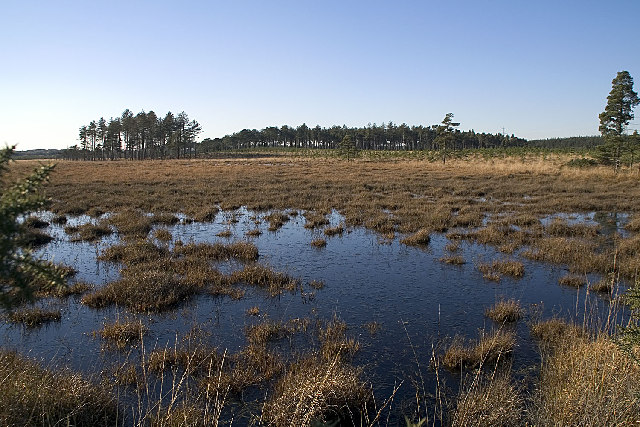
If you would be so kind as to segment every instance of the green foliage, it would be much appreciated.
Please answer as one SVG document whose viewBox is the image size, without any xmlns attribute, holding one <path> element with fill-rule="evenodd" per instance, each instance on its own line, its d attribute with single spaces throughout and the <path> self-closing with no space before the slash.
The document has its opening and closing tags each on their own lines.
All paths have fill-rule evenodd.
<svg viewBox="0 0 640 427">
<path fill-rule="evenodd" d="M 607 104 L 604 111 L 599 115 L 600 123 L 599 129 L 605 141 L 603 145 L 599 146 L 597 156 L 600 161 L 604 164 L 613 164 L 617 170 L 620 165 L 622 157 L 630 154 L 632 159 L 636 148 L 636 138 L 629 137 L 624 134 L 627 125 L 634 118 L 633 110 L 640 102 L 638 95 L 633 89 L 633 79 L 627 71 L 619 71 L 612 82 L 612 88 L 607 99 Z"/>
<path fill-rule="evenodd" d="M 62 272 L 51 264 L 34 258 L 25 243 L 26 227 L 18 220 L 26 217 L 28 213 L 39 210 L 46 206 L 47 200 L 39 191 L 40 187 L 47 181 L 54 165 L 40 166 L 29 176 L 11 185 L 5 185 L 0 190 L 0 304 L 6 307 L 10 307 L 30 296 L 34 290 L 64 285 L 64 278 Z M 0 151 L 0 177 L 7 172 L 8 164 L 16 147 L 6 147 Z"/>
<path fill-rule="evenodd" d="M 452 113 L 447 113 L 441 124 L 436 127 L 436 136 L 434 140 L 434 144 L 441 153 L 443 162 L 445 164 L 448 151 L 454 149 L 456 140 L 454 130 L 461 123 L 453 123 L 452 118 L 453 120 L 454 114 Z"/>
<path fill-rule="evenodd" d="M 348 159 L 346 160 L 351 160 L 355 158 L 358 154 L 358 149 L 355 142 L 349 134 L 345 135 L 340 143 L 339 150 L 341 157 Z"/>
</svg>

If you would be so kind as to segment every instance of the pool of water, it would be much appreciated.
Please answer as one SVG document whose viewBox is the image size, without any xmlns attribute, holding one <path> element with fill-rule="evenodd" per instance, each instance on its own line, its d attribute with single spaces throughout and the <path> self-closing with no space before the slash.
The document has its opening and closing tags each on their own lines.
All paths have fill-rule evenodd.
<svg viewBox="0 0 640 427">
<path fill-rule="evenodd" d="M 43 360 L 50 365 L 62 364 L 83 372 L 97 372 L 119 362 L 124 356 L 116 350 L 108 349 L 92 333 L 118 318 L 139 317 L 151 330 L 145 341 L 146 348 L 172 347 L 178 338 L 197 325 L 206 330 L 211 344 L 233 353 L 245 346 L 244 328 L 260 320 L 245 314 L 248 308 L 256 306 L 270 319 L 286 321 L 293 318 L 330 319 L 336 316 L 349 324 L 349 335 L 358 339 L 362 345 L 353 363 L 365 366 L 365 373 L 380 401 L 390 396 L 396 383 L 405 381 L 395 398 L 398 418 L 415 399 L 415 388 L 410 380 L 421 377 L 426 393 L 435 393 L 435 374 L 429 367 L 432 350 L 456 335 L 475 338 L 479 329 L 497 327 L 483 313 L 500 298 L 515 298 L 530 313 L 515 325 L 517 344 L 513 356 L 513 371 L 522 376 L 538 363 L 537 347 L 529 332 L 528 323 L 533 313 L 543 317 L 560 316 L 581 321 L 586 312 L 607 314 L 608 300 L 587 292 L 587 287 L 578 289 L 560 286 L 557 280 L 568 272 L 564 266 L 543 264 L 519 258 L 525 265 L 525 276 L 519 279 L 504 277 L 498 282 L 486 281 L 476 267 L 478 263 L 507 257 L 493 248 L 466 241 L 460 242 L 459 253 L 467 263 L 457 266 L 443 263 L 439 259 L 448 254 L 445 247 L 449 242 L 443 234 L 433 234 L 429 246 L 423 249 L 402 245 L 399 236 L 392 240 L 383 239 L 373 232 L 359 228 L 348 229 L 341 235 L 327 237 L 319 230 L 305 229 L 303 215 L 293 216 L 281 229 L 270 233 L 266 220 L 257 225 L 263 234 L 249 238 L 244 233 L 257 227 L 253 220 L 265 215 L 240 209 L 232 213 L 221 211 L 211 223 L 181 223 L 168 227 L 174 238 L 187 242 L 231 242 L 237 240 L 249 240 L 259 248 L 259 262 L 307 282 L 318 280 L 325 283 L 322 289 L 270 298 L 259 289 L 247 287 L 245 298 L 239 300 L 201 295 L 174 310 L 158 314 L 130 314 L 122 306 L 96 310 L 81 304 L 77 298 L 42 302 L 61 308 L 63 320 L 32 329 L 6 323 L 0 324 L 0 345 Z M 61 226 L 50 225 L 46 230 L 55 240 L 37 251 L 41 257 L 73 266 L 79 271 L 74 280 L 89 282 L 100 286 L 119 277 L 119 266 L 96 260 L 101 250 L 119 241 L 117 235 L 108 236 L 96 243 L 72 242 Z M 601 217 L 591 216 L 566 216 L 572 221 L 600 222 Z M 345 220 L 336 211 L 330 215 L 330 226 L 340 225 Z M 326 238 L 327 246 L 319 249 L 310 244 L 312 239 Z M 455 387 L 460 374 L 441 373 Z M 238 263 L 220 263 L 219 269 L 229 271 L 239 267 Z M 88 217 L 70 218 L 69 224 L 79 224 L 92 220 Z M 375 322 L 381 327 L 371 334 L 365 325 Z M 226 228 L 234 234 L 229 238 L 217 237 Z M 52 214 L 44 213 L 42 218 L 50 219 Z M 615 218 L 613 227 L 617 227 L 619 218 Z"/>
</svg>

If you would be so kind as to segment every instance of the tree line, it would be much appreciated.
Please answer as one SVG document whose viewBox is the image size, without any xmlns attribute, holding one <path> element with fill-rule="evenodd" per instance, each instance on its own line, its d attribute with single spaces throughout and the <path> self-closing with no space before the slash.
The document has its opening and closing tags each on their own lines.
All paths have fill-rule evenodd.
<svg viewBox="0 0 640 427">
<path fill-rule="evenodd" d="M 363 127 L 332 126 L 328 128 L 319 126 L 309 127 L 305 124 L 295 127 L 284 125 L 280 127 L 272 126 L 260 130 L 252 129 L 245 129 L 220 138 L 205 138 L 201 143 L 200 153 L 228 150 L 235 150 L 257 148 L 299 148 L 322 149 L 338 149 L 346 135 L 352 140 L 358 150 L 437 150 L 441 148 L 437 140 L 439 125 L 427 126 L 410 126 L 404 123 L 398 125 L 390 122 L 379 124 L 369 124 Z M 448 148 L 452 150 L 478 148 L 488 148 L 526 146 L 527 140 L 510 135 L 477 133 L 473 130 L 467 131 L 454 130 L 451 135 Z"/>
<path fill-rule="evenodd" d="M 100 160 L 124 158 L 143 160 L 141 159 L 196 157 L 198 144 L 195 140 L 202 130 L 200 124 L 195 120 L 190 120 L 188 116 L 184 111 L 176 115 L 169 111 L 162 119 L 153 111 L 146 112 L 142 111 L 135 115 L 127 108 L 119 117 L 111 118 L 107 121 L 102 117 L 97 120 L 93 120 L 87 125 L 80 127 L 78 137 L 79 143 L 64 150 L 63 157 L 69 159 Z"/>
</svg>

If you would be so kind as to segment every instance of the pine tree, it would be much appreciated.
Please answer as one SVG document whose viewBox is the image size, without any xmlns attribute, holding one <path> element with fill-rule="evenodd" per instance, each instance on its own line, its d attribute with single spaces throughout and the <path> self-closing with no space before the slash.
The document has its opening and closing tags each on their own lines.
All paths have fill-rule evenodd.
<svg viewBox="0 0 640 427">
<path fill-rule="evenodd" d="M 607 104 L 604 111 L 599 115 L 600 123 L 599 130 L 604 138 L 605 142 L 602 146 L 598 147 L 598 156 L 601 162 L 605 164 L 613 164 L 617 171 L 619 167 L 621 158 L 627 146 L 628 138 L 624 133 L 627 125 L 634 118 L 633 110 L 640 102 L 638 95 L 633 89 L 633 79 L 627 71 L 619 71 L 612 82 L 612 88 L 607 99 Z"/>
</svg>

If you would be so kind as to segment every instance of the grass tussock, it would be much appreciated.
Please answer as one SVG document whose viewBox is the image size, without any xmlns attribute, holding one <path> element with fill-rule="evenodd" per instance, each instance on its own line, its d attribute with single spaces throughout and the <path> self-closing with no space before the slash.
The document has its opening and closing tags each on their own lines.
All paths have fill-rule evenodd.
<svg viewBox="0 0 640 427">
<path fill-rule="evenodd" d="M 563 286 L 574 287 L 578 288 L 586 285 L 586 279 L 584 276 L 572 274 L 569 274 L 559 278 L 558 283 Z"/>
<path fill-rule="evenodd" d="M 325 228 L 323 233 L 327 236 L 342 235 L 344 232 L 344 226 L 342 225 L 337 225 L 339 226 Z"/>
<path fill-rule="evenodd" d="M 447 264 L 456 265 L 462 265 L 466 263 L 465 258 L 459 255 L 448 255 L 450 256 L 445 256 L 440 258 L 440 261 Z"/>
<path fill-rule="evenodd" d="M 251 237 L 257 237 L 261 235 L 263 233 L 257 228 L 253 229 L 252 229 L 246 232 L 245 235 Z"/>
<path fill-rule="evenodd" d="M 294 292 L 300 288 L 300 280 L 294 278 L 282 272 L 277 272 L 268 267 L 257 264 L 247 265 L 244 269 L 232 273 L 230 277 L 230 281 L 236 283 L 240 282 L 256 286 L 267 290 L 271 296 L 276 296 L 285 291 Z"/>
<path fill-rule="evenodd" d="M 600 280 L 596 282 L 591 284 L 590 289 L 593 292 L 604 294 L 611 294 L 614 287 L 614 281 L 612 278 L 605 276 Z"/>
<path fill-rule="evenodd" d="M 41 219 L 36 216 L 30 216 L 24 219 L 23 226 L 30 228 L 36 229 L 40 229 L 48 227 L 50 225 L 49 222 L 45 221 Z"/>
<path fill-rule="evenodd" d="M 532 244 L 531 248 L 523 253 L 524 256 L 537 261 L 568 265 L 571 272 L 578 274 L 585 274 L 591 272 L 606 272 L 609 267 L 609 256 L 605 253 L 598 252 L 598 245 L 594 242 L 581 239 L 574 239 L 563 237 L 546 237 L 538 239 Z"/>
<path fill-rule="evenodd" d="M 523 263 L 515 260 L 508 260 L 495 260 L 490 263 L 480 263 L 477 267 L 479 271 L 483 273 L 483 277 L 489 280 L 495 280 L 496 276 L 499 281 L 500 275 L 505 275 L 516 278 L 519 278 L 523 276 L 525 271 Z"/>
<path fill-rule="evenodd" d="M 223 230 L 216 234 L 216 236 L 224 238 L 229 238 L 233 236 L 233 233 L 231 229 L 229 228 L 227 228 Z"/>
<path fill-rule="evenodd" d="M 482 331 L 480 337 L 476 340 L 467 341 L 458 336 L 454 338 L 451 344 L 446 350 L 442 359 L 442 363 L 447 369 L 456 370 L 475 368 L 495 363 L 506 360 L 511 355 L 515 342 L 515 333 L 499 329 L 491 332 L 486 332 Z"/>
<path fill-rule="evenodd" d="M 326 247 L 327 243 L 325 239 L 319 238 L 311 241 L 311 245 L 317 248 L 322 248 Z"/>
<path fill-rule="evenodd" d="M 39 229 L 31 228 L 26 228 L 24 232 L 20 237 L 21 245 L 32 248 L 36 248 L 45 245 L 49 243 L 53 240 L 53 237 Z"/>
<path fill-rule="evenodd" d="M 494 372 L 492 376 L 475 375 L 471 384 L 465 386 L 456 399 L 456 405 L 451 418 L 451 426 L 516 426 L 523 425 L 522 421 L 524 405 L 524 399 L 519 388 L 512 383 L 508 373 Z"/>
<path fill-rule="evenodd" d="M 7 320 L 12 323 L 24 324 L 26 326 L 30 328 L 38 327 L 51 322 L 59 322 L 61 319 L 61 314 L 60 310 L 50 310 L 37 307 L 32 307 L 30 308 L 24 308 L 9 312 L 7 315 Z"/>
<path fill-rule="evenodd" d="M 123 277 L 117 281 L 111 282 L 89 294 L 85 295 L 81 301 L 92 308 L 101 308 L 116 304 L 137 312 L 158 312 L 174 307 L 192 297 L 197 291 L 196 287 L 182 282 L 176 274 L 170 271 L 150 270 L 141 265 L 135 268 L 130 268 L 123 272 Z"/>
<path fill-rule="evenodd" d="M 36 363 L 12 352 L 0 351 L 0 424 L 7 426 L 40 425 L 47 426 L 62 425 L 66 426 L 77 425 L 95 426 L 110 425 L 120 425 L 122 413 L 118 409 L 117 403 L 107 387 L 92 383 L 77 374 L 73 374 L 65 370 L 54 370 L 42 368 Z"/>
<path fill-rule="evenodd" d="M 629 426 L 636 425 L 640 417 L 640 365 L 626 354 L 608 337 L 601 336 L 593 340 L 576 337 L 565 336 L 550 354 L 543 357 L 540 388 L 537 394 L 533 409 L 533 423 L 539 425 L 578 425 L 601 426 L 608 425 Z"/>
<path fill-rule="evenodd" d="M 107 222 L 115 227 L 120 235 L 126 238 L 145 238 L 151 230 L 153 223 L 153 217 L 146 215 L 140 211 L 136 210 L 123 210 L 125 211 L 117 212 L 108 218 Z"/>
<path fill-rule="evenodd" d="M 360 410 L 368 399 L 369 394 L 367 386 L 361 379 L 361 370 L 348 364 L 343 363 L 338 360 L 328 360 L 315 356 L 309 356 L 289 366 L 285 374 L 275 385 L 273 394 L 264 404 L 262 416 L 268 424 L 276 426 L 309 426 L 318 423 L 327 423 L 344 417 L 348 419 L 349 415 Z"/>
<path fill-rule="evenodd" d="M 542 347 L 554 347 L 566 340 L 574 340 L 583 336 L 583 331 L 575 325 L 558 318 L 551 318 L 551 319 L 535 322 L 530 327 L 531 333 L 539 342 Z"/>
<path fill-rule="evenodd" d="M 111 235 L 113 231 L 108 225 L 101 223 L 95 224 L 91 223 L 87 223 L 79 226 L 69 227 L 65 227 L 65 232 L 72 235 L 71 237 L 71 241 L 88 241 L 93 242 L 99 240 L 105 236 Z"/>
<path fill-rule="evenodd" d="M 239 241 L 228 244 L 214 243 L 215 244 L 201 243 L 175 244 L 174 254 L 185 256 L 196 256 L 216 261 L 223 260 L 235 259 L 243 261 L 255 261 L 259 255 L 257 247 L 252 243 L 243 241 Z"/>
<path fill-rule="evenodd" d="M 430 242 L 430 231 L 426 229 L 421 229 L 415 233 L 406 237 L 401 240 L 401 244 L 402 243 L 409 246 L 427 246 Z"/>
<path fill-rule="evenodd" d="M 268 231 L 276 231 L 280 229 L 285 223 L 289 221 L 290 217 L 285 212 L 275 211 L 264 217 L 266 218 L 264 219 L 269 222 Z"/>
<path fill-rule="evenodd" d="M 119 349 L 123 349 L 135 342 L 139 342 L 144 335 L 148 332 L 148 328 L 139 321 L 133 320 L 121 320 L 119 319 L 114 322 L 104 324 L 102 329 L 93 333 L 95 337 L 98 336 L 104 340 L 110 345 L 113 345 Z"/>
<path fill-rule="evenodd" d="M 501 300 L 496 303 L 485 311 L 485 315 L 494 321 L 500 324 L 507 323 L 512 323 L 522 318 L 524 311 L 518 301 L 511 299 L 507 300 Z"/>
<path fill-rule="evenodd" d="M 304 228 L 311 229 L 319 228 L 328 224 L 329 224 L 329 221 L 324 214 L 318 212 L 308 211 L 303 214 L 305 221 Z"/>
</svg>

